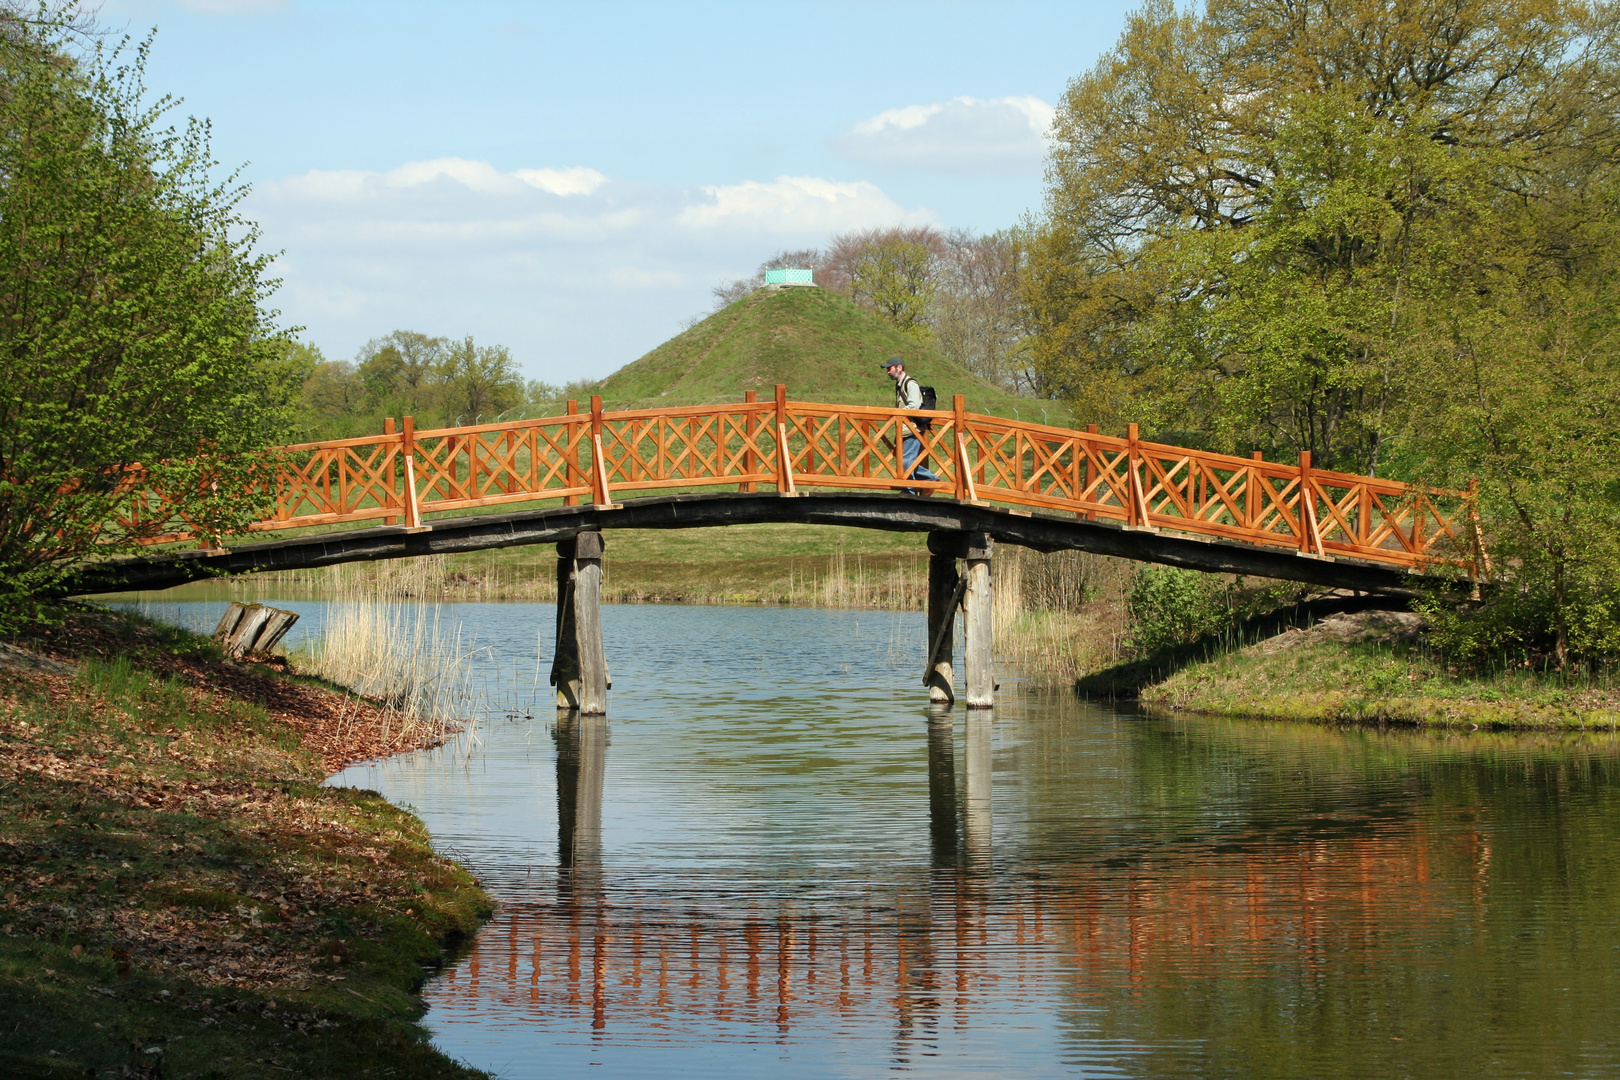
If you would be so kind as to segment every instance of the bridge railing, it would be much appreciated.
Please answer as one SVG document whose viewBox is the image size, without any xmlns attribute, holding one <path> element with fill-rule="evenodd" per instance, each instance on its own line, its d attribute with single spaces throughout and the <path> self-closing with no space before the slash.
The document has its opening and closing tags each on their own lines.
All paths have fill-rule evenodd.
<svg viewBox="0 0 1620 1080">
<path fill-rule="evenodd" d="M 1470 564 L 1479 552 L 1470 495 L 1314 468 L 1308 454 L 1285 464 L 1142 441 L 1134 425 L 1122 437 L 968 413 L 959 395 L 949 410 L 909 412 L 888 408 L 788 401 L 780 385 L 774 400 L 691 407 L 604 412 L 598 397 L 584 413 L 571 402 L 565 415 L 417 432 L 408 417 L 398 432 L 280 448 L 272 514 L 250 528 L 272 530 L 365 521 L 420 526 L 426 514 L 548 499 L 609 505 L 633 492 L 714 487 L 788 494 L 811 488 L 890 490 L 905 487 L 976 503 L 1008 504 L 1135 526 L 1293 549 L 1307 556 L 1358 558 L 1419 569 L 1437 561 Z M 917 464 L 934 472 L 937 481 L 906 479 L 901 454 L 907 434 L 923 445 Z M 144 491 L 130 505 L 147 527 L 168 501 Z M 158 539 L 171 541 L 190 535 L 185 522 L 177 519 Z"/>
</svg>

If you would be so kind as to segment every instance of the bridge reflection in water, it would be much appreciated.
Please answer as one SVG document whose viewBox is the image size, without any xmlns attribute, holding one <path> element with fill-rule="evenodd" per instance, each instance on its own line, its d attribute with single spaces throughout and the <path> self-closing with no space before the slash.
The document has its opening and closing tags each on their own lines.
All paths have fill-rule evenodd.
<svg viewBox="0 0 1620 1080">
<path fill-rule="evenodd" d="M 808 1021 L 821 1033 L 886 1024 L 897 1056 L 945 1024 L 965 1029 L 979 1010 L 1003 1010 L 1057 992 L 1083 1014 L 1123 1001 L 1142 1013 L 1172 1010 L 1205 979 L 1251 979 L 1257 988 L 1286 969 L 1304 987 L 1327 972 L 1371 972 L 1410 961 L 1393 958 L 1385 924 L 1432 924 L 1444 933 L 1479 925 L 1484 917 L 1492 847 L 1485 834 L 1463 821 L 1439 829 L 1396 815 L 1343 828 L 1252 828 L 1218 847 L 1146 840 L 1043 866 L 997 867 L 992 822 L 991 719 L 986 712 L 935 716 L 927 730 L 931 868 L 914 883 L 866 883 L 871 903 L 829 902 L 808 887 L 803 903 L 711 894 L 697 881 L 682 895 L 637 895 L 634 883 L 606 879 L 602 859 L 602 804 L 610 728 L 602 717 L 568 715 L 555 727 L 560 864 L 554 898 L 508 898 L 465 962 L 442 978 L 432 998 L 463 1021 L 483 1013 L 633 1034 L 733 1031 L 740 1037 L 786 1039 Z M 1128 1043 L 1145 1037 L 1138 1029 L 1112 1033 Z"/>
</svg>

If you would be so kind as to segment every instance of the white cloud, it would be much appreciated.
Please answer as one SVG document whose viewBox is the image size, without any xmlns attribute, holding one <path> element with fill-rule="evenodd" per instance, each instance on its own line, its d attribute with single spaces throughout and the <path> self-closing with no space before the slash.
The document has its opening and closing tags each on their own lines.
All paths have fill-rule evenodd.
<svg viewBox="0 0 1620 1080">
<path fill-rule="evenodd" d="M 517 170 L 513 175 L 533 187 L 558 195 L 589 195 L 607 181 L 606 177 L 596 170 L 584 167 L 572 167 L 561 169 L 549 168 Z"/>
<path fill-rule="evenodd" d="M 498 169 L 487 162 L 442 157 L 381 170 L 317 170 L 257 185 L 243 209 L 262 226 L 265 249 L 285 251 L 274 270 L 285 282 L 274 300 L 286 323 L 306 326 L 305 337 L 332 357 L 348 357 L 366 340 L 399 327 L 453 335 L 470 334 L 509 346 L 530 375 L 556 382 L 608 373 L 663 341 L 685 317 L 708 307 L 713 285 L 750 269 L 774 250 L 820 244 L 840 230 L 895 223 L 935 221 L 929 212 L 902 207 L 875 184 L 799 176 L 684 189 L 617 181 L 587 166 Z"/>
<path fill-rule="evenodd" d="M 832 140 L 832 150 L 846 159 L 883 168 L 967 174 L 1018 174 L 1039 170 L 1046 150 L 1046 137 L 1056 112 L 1053 107 L 1037 97 L 1021 96 L 981 99 L 963 96 L 944 102 L 890 109 L 858 123 L 849 131 Z"/>
<path fill-rule="evenodd" d="M 837 182 L 818 178 L 782 176 L 771 182 L 746 181 L 741 184 L 703 187 L 708 200 L 685 208 L 677 218 L 681 224 L 695 228 L 731 227 L 763 231 L 819 230 L 828 232 L 906 222 L 914 219 L 875 185 L 867 182 Z"/>
<path fill-rule="evenodd" d="M 391 188 L 416 188 L 442 180 L 453 181 L 481 195 L 499 195 L 512 194 L 522 190 L 523 180 L 513 175 L 499 171 L 488 163 L 451 157 L 422 162 L 406 163 L 381 175 L 382 182 Z"/>
</svg>

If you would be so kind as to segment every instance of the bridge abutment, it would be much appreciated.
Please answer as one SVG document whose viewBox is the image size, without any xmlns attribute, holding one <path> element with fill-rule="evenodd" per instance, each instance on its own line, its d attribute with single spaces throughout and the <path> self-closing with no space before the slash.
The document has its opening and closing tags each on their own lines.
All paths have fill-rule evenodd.
<svg viewBox="0 0 1620 1080">
<path fill-rule="evenodd" d="M 600 532 L 581 532 L 571 539 L 558 543 L 556 643 L 551 681 L 556 688 L 557 708 L 575 710 L 586 715 L 606 715 L 609 681 L 600 622 L 600 598 L 604 541 Z"/>
</svg>

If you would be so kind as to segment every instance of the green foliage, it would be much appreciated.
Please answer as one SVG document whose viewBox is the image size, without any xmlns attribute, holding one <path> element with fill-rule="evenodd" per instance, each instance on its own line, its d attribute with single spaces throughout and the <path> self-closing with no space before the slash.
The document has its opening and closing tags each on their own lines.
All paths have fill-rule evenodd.
<svg viewBox="0 0 1620 1080">
<path fill-rule="evenodd" d="M 131 509 L 130 488 L 161 491 L 199 531 L 218 536 L 259 515 L 258 500 L 240 497 L 258 474 L 250 456 L 283 430 L 292 358 L 261 306 L 274 282 L 265 279 L 268 257 L 252 253 L 257 233 L 234 213 L 243 189 L 212 181 L 206 124 L 193 120 L 181 129 L 163 126 L 171 99 L 146 104 L 142 78 L 147 46 L 128 58 L 118 50 L 75 51 L 75 29 L 49 16 L 33 21 L 8 18 L 0 42 L 0 413 L 0 623 L 16 619 L 36 606 L 33 599 L 92 551 L 115 553 L 172 527 L 169 515 L 145 514 L 116 528 L 107 524 Z"/>
<path fill-rule="evenodd" d="M 1133 573 L 1125 601 L 1129 636 L 1125 644 L 1139 657 L 1233 632 L 1248 620 L 1300 599 L 1302 586 L 1284 582 L 1248 583 L 1245 578 L 1227 579 L 1219 575 L 1152 564 L 1141 564 Z"/>
<path fill-rule="evenodd" d="M 1233 622 L 1227 585 L 1217 576 L 1172 567 L 1144 564 L 1133 575 L 1127 599 L 1127 613 L 1130 631 L 1126 645 L 1140 656 L 1193 641 L 1228 628 Z"/>
<path fill-rule="evenodd" d="M 446 339 L 407 330 L 396 330 L 385 337 L 368 342 L 362 350 L 354 372 L 363 388 L 365 400 L 375 406 L 394 405 L 403 414 L 426 413 L 433 405 L 433 383 L 445 360 Z"/>
<path fill-rule="evenodd" d="M 451 343 L 445 350 L 437 376 L 437 386 L 444 415 L 450 423 L 468 425 L 492 421 L 498 415 L 523 403 L 527 388 L 506 346 L 476 346 L 472 336 L 468 334 L 462 341 Z"/>
<path fill-rule="evenodd" d="M 489 422 L 518 413 L 538 415 L 570 394 L 590 393 L 588 383 L 559 388 L 540 382 L 526 383 L 506 346 L 478 346 L 470 335 L 457 342 L 408 330 L 397 330 L 362 347 L 357 361 L 317 362 L 301 385 L 299 436 L 311 440 L 377 434 L 385 417 L 413 416 L 418 429 Z"/>
<path fill-rule="evenodd" d="M 1326 467 L 1459 487 L 1478 477 L 1483 533 L 1512 589 L 1445 623 L 1460 657 L 1518 647 L 1555 662 L 1620 653 L 1612 580 L 1620 576 L 1620 473 L 1615 282 L 1620 281 L 1620 7 L 1522 0 L 1424 0 L 1400 7 L 1364 0 L 1334 7 L 1269 0 L 1210 0 L 1202 15 L 1153 0 L 1132 16 L 1117 48 L 1067 90 L 1058 116 L 1046 211 L 1032 236 L 1025 288 L 1035 364 L 1087 421 L 1141 423 L 1151 437 L 1286 458 L 1305 450 Z M 1447 554 L 1471 555 L 1469 537 Z"/>
<path fill-rule="evenodd" d="M 901 331 L 926 341 L 928 336 L 927 317 L 934 292 L 930 252 L 924 244 L 896 238 L 884 238 L 869 245 L 856 261 L 851 271 L 851 297 L 857 302 L 870 307 Z"/>
</svg>

